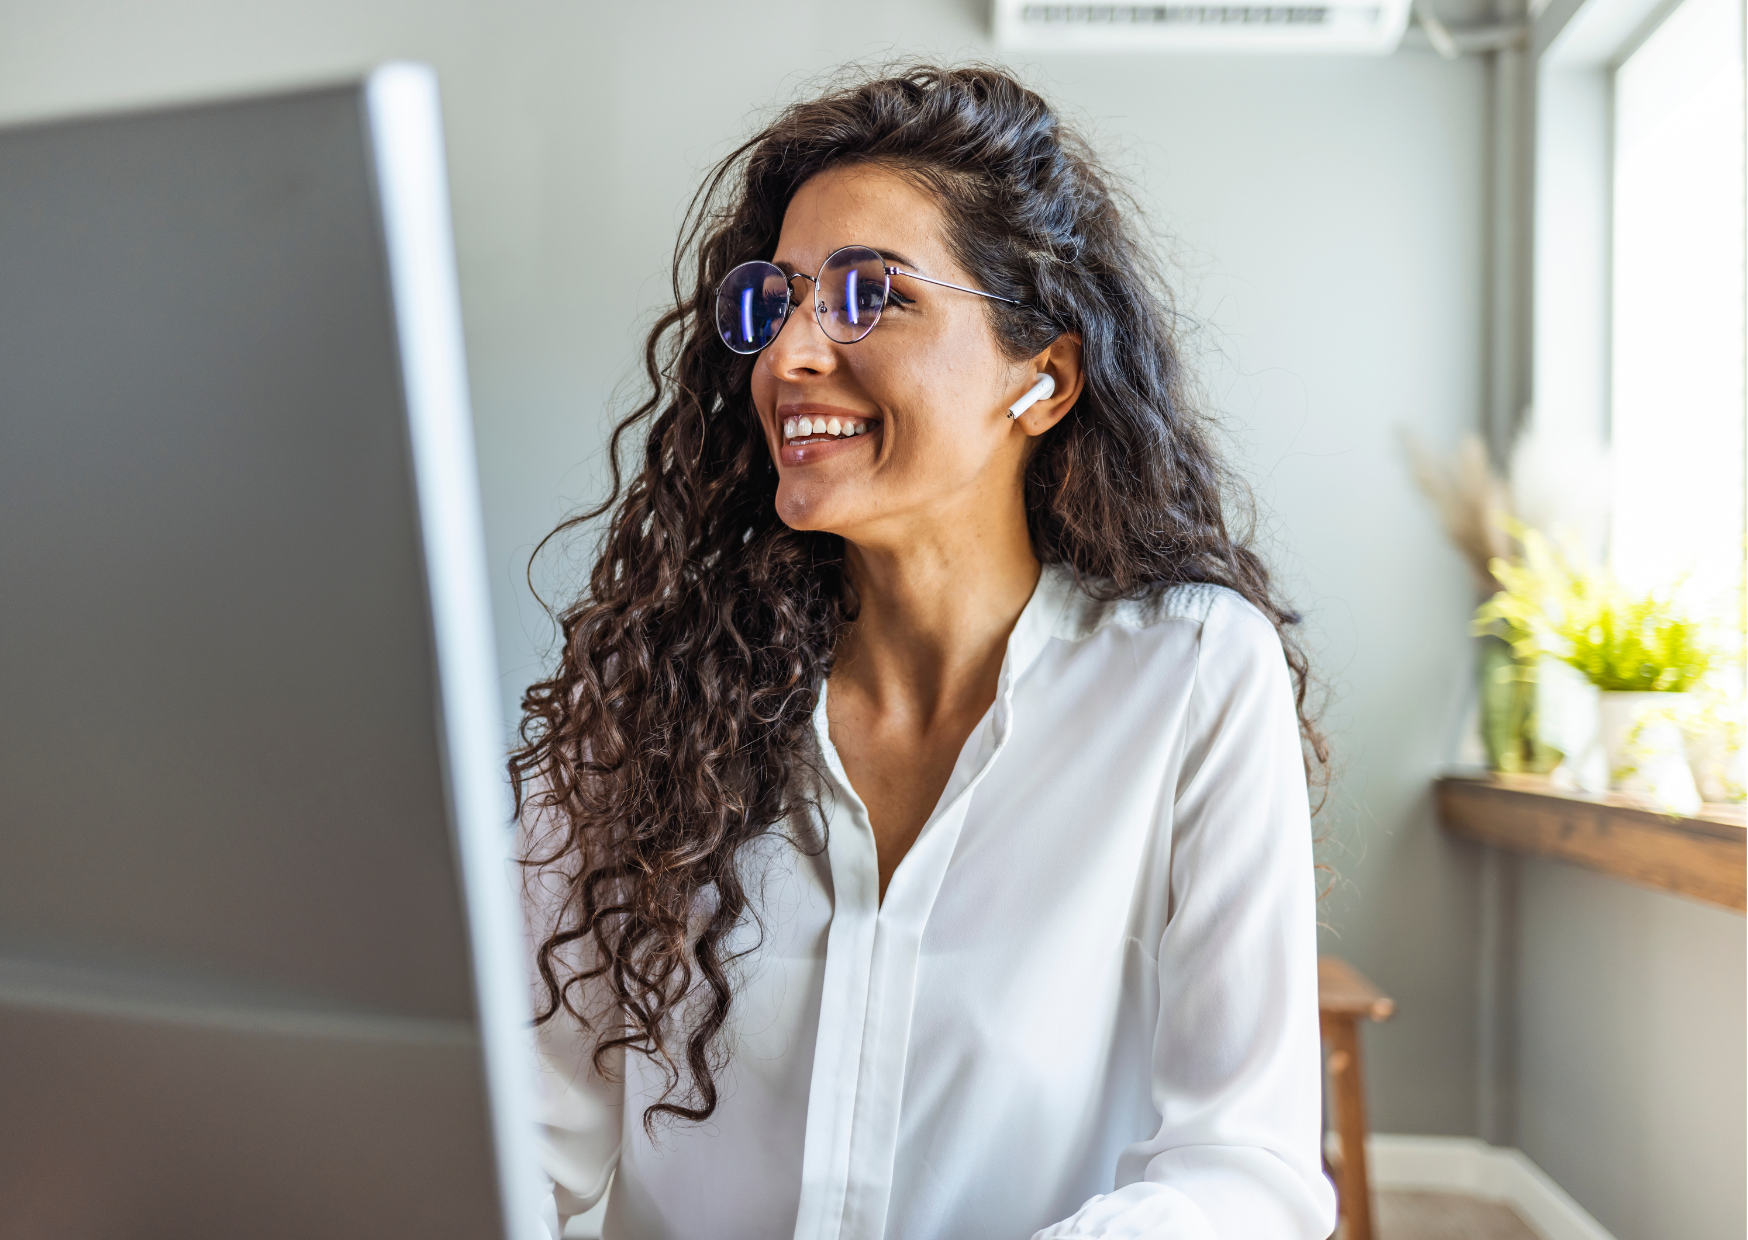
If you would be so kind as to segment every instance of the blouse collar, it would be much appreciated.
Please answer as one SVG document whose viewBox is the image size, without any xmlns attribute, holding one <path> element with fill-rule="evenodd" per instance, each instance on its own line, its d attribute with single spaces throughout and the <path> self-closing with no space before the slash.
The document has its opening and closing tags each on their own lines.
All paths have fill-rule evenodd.
<svg viewBox="0 0 1748 1240">
<path fill-rule="evenodd" d="M 1072 570 L 1061 564 L 1044 564 L 1033 592 L 1011 631 L 998 682 L 996 713 L 1003 732 L 1010 712 L 1008 706 L 1014 687 L 1056 634 L 1065 612 L 1078 593 Z M 845 778 L 837 768 L 835 751 L 830 743 L 826 701 L 828 688 L 822 682 L 813 720 L 821 751 L 828 756 L 828 764 L 840 779 Z"/>
<path fill-rule="evenodd" d="M 1034 662 L 1057 631 L 1064 612 L 1077 592 L 1072 572 L 1066 565 L 1045 563 L 1033 593 L 1017 620 L 1008 640 L 1007 652 L 1003 665 L 998 696 L 1005 697 Z"/>
</svg>

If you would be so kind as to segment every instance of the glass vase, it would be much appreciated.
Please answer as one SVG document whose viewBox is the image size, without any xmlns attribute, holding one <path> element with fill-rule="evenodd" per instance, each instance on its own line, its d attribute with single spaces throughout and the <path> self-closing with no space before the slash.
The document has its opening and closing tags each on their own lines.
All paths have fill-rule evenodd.
<svg viewBox="0 0 1748 1240">
<path fill-rule="evenodd" d="M 1479 639 L 1478 662 L 1481 733 L 1491 770 L 1506 775 L 1548 775 L 1565 755 L 1539 738 L 1537 728 L 1535 663 L 1516 658 L 1509 643 L 1497 636 L 1487 635 Z"/>
</svg>

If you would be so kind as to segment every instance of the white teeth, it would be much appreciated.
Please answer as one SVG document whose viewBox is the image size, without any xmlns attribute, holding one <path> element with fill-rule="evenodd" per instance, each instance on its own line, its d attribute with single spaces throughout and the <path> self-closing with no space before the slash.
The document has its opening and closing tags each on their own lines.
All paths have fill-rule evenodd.
<svg viewBox="0 0 1748 1240">
<path fill-rule="evenodd" d="M 872 428 L 869 423 L 847 419 L 820 417 L 816 418 L 801 417 L 786 419 L 782 424 L 782 432 L 785 439 L 803 438 L 814 435 L 841 437 L 851 437 L 869 433 Z"/>
</svg>

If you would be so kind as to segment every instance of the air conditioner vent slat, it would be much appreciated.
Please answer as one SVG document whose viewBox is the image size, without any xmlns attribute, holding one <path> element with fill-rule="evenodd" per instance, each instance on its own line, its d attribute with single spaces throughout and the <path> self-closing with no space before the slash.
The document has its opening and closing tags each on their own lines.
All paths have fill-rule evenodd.
<svg viewBox="0 0 1748 1240">
<path fill-rule="evenodd" d="M 1311 3 L 1085 3 L 1051 3 L 1047 0 L 995 0 L 996 39 L 1002 46 L 1036 52 L 1075 51 L 1333 52 L 1387 54 L 1395 49 L 1407 24 L 1411 0 L 1317 0 Z"/>
<path fill-rule="evenodd" d="M 1324 24 L 1331 18 L 1329 6 L 1187 5 L 1111 6 L 1107 5 L 1034 5 L 1022 10 L 1023 21 L 1047 25 L 1073 23 L 1147 26 L 1162 24 Z"/>
</svg>

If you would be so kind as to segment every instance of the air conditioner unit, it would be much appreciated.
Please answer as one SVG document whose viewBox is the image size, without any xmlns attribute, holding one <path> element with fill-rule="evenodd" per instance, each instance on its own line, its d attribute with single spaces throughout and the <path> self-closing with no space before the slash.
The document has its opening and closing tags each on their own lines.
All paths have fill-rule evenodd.
<svg viewBox="0 0 1748 1240">
<path fill-rule="evenodd" d="M 1236 52 L 1304 52 L 1390 54 L 1405 32 L 1411 0 L 1320 0 L 1291 3 L 1184 3 L 1126 4 L 1040 3 L 1035 0 L 995 0 L 994 20 L 997 43 L 1004 48 L 1034 52 L 1111 51 Z"/>
</svg>

